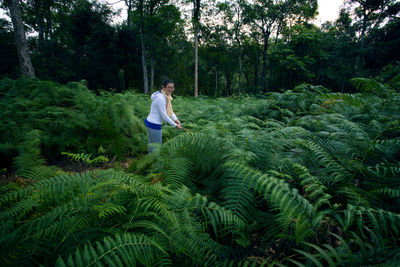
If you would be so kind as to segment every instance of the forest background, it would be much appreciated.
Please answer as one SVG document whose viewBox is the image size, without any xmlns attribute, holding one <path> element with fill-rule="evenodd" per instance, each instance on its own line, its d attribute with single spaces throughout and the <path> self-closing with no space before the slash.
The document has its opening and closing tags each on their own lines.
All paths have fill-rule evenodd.
<svg viewBox="0 0 400 267">
<path fill-rule="evenodd" d="M 0 7 L 13 19 L 1 18 L 0 24 L 0 266 L 9 266 L 344 266 L 400 266 L 400 127 L 399 0 L 346 0 L 337 20 L 318 25 L 313 24 L 318 6 L 316 0 L 193 1 L 143 0 L 125 0 L 128 12 L 125 21 L 113 24 L 114 13 L 109 7 L 96 1 L 34 0 L 3 0 Z M 143 120 L 148 114 L 150 103 L 149 93 L 158 89 L 164 77 L 175 79 L 174 109 L 187 131 L 163 127 L 163 145 L 147 155 L 147 132 Z"/>
<path fill-rule="evenodd" d="M 290 89 L 301 83 L 319 84 L 336 91 L 347 92 L 353 90 L 348 79 L 355 77 L 374 77 L 380 75 L 384 80 L 398 65 L 400 53 L 399 1 L 372 1 L 350 0 L 344 2 L 337 20 L 317 26 L 312 23 L 317 13 L 317 0 L 259 1 L 209 1 L 125 0 L 127 19 L 117 24 L 112 23 L 114 14 L 109 5 L 95 1 L 32 0 L 19 2 L 35 74 L 40 79 L 64 83 L 85 79 L 90 90 L 110 90 L 118 92 L 128 88 L 134 88 L 141 92 L 151 92 L 158 89 L 163 78 L 168 77 L 175 79 L 179 95 L 192 95 L 196 90 L 200 95 L 225 96 L 241 93 L 254 94 Z M 7 18 L 1 18 L 0 45 L 0 78 L 6 77 L 15 78 L 20 74 L 12 24 Z M 1 1 L 1 8 L 8 14 L 5 1 Z M 198 45 L 198 56 L 194 53 Z M 195 78 L 193 72 L 199 73 Z M 195 84 L 198 79 L 198 89 Z"/>
</svg>

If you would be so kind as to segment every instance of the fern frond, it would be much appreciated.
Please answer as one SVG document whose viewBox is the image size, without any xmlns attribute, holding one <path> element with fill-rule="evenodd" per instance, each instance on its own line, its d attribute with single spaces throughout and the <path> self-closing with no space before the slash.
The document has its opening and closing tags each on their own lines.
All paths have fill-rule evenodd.
<svg viewBox="0 0 400 267">
<path fill-rule="evenodd" d="M 97 211 L 98 215 L 99 218 L 101 219 L 118 214 L 118 215 L 122 214 L 126 212 L 126 208 L 123 206 L 108 202 L 103 204 L 94 206 L 94 210 Z"/>
<path fill-rule="evenodd" d="M 392 198 L 400 198 L 400 189 L 397 189 L 385 187 L 384 188 L 376 189 L 369 192 L 373 193 L 377 195 L 384 196 L 386 196 Z"/>
<path fill-rule="evenodd" d="M 399 231 L 400 227 L 400 214 L 395 213 L 386 211 L 381 209 L 376 209 L 360 207 L 356 207 L 349 204 L 344 212 L 344 217 L 343 230 L 345 231 L 349 229 L 353 224 L 357 224 L 361 232 L 364 226 L 369 226 L 373 228 L 375 232 L 380 234 L 381 237 L 386 236 L 390 233 L 394 233 L 397 237 L 400 233 Z"/>
<path fill-rule="evenodd" d="M 40 130 L 32 130 L 25 134 L 24 141 L 20 144 L 19 149 L 19 154 L 14 160 L 15 165 L 17 168 L 17 174 L 24 177 L 29 176 L 26 173 L 36 167 L 45 166 L 45 161 L 41 154 L 40 148 L 39 147 L 41 142 L 40 139 Z"/>
<path fill-rule="evenodd" d="M 304 191 L 308 196 L 306 197 L 313 201 L 314 201 L 315 208 L 317 209 L 322 205 L 327 204 L 325 205 L 331 206 L 329 200 L 331 197 L 330 195 L 324 192 L 328 189 L 315 177 L 311 175 L 310 174 L 307 168 L 298 164 L 293 164 L 293 167 L 296 173 L 302 181 L 300 182 L 304 189 Z"/>
<path fill-rule="evenodd" d="M 249 172 L 247 168 L 243 167 L 239 172 L 237 164 L 231 162 L 224 165 L 226 169 L 224 176 L 226 180 L 224 183 L 224 188 L 221 190 L 220 195 L 223 200 L 222 205 L 231 211 L 236 215 L 242 220 L 247 223 L 249 223 L 249 212 L 255 208 L 256 202 L 255 198 L 253 194 L 250 190 L 254 185 L 254 181 L 259 177 L 254 177 L 251 172 Z"/>
<path fill-rule="evenodd" d="M 92 180 L 92 176 L 88 173 L 83 174 L 78 174 L 72 175 L 66 174 L 39 181 L 35 184 L 23 189 L 16 191 L 11 192 L 3 196 L 0 201 L 0 204 L 3 205 L 15 202 L 23 198 L 36 194 L 40 196 L 42 200 L 49 204 L 54 203 L 59 203 L 65 198 L 69 198 L 74 192 L 74 186 L 78 186 L 84 181 L 88 182 Z"/>
<path fill-rule="evenodd" d="M 280 211 L 279 215 L 281 223 L 283 229 L 288 229 L 290 225 L 294 223 L 296 237 L 301 238 L 296 240 L 298 242 L 307 237 L 313 234 L 313 231 L 309 231 L 310 227 L 314 226 L 310 220 L 316 214 L 316 209 L 308 200 L 301 196 L 297 189 L 291 187 L 283 180 L 276 176 L 280 174 L 272 171 L 268 174 L 261 174 L 261 173 L 239 164 L 233 164 L 229 166 L 233 173 L 234 173 L 250 182 L 248 182 L 256 192 L 262 196 L 267 200 L 276 208 Z M 318 225 L 319 221 L 315 221 L 315 225 Z M 308 231 L 306 235 L 304 231 Z"/>
<path fill-rule="evenodd" d="M 354 78 L 349 81 L 355 86 L 355 87 L 363 93 L 367 93 L 374 94 L 382 96 L 386 96 L 387 94 L 391 92 L 391 90 L 380 83 L 372 79 L 364 78 Z"/>
<path fill-rule="evenodd" d="M 80 153 L 76 153 L 62 152 L 61 154 L 66 156 L 77 162 L 82 162 L 89 165 L 94 164 L 102 163 L 110 161 L 107 158 L 103 156 L 99 156 L 93 159 L 91 159 L 91 154 Z"/>
<path fill-rule="evenodd" d="M 166 172 L 165 170 L 163 184 L 172 186 L 170 188 L 176 188 L 180 187 L 185 184 L 190 187 L 192 176 L 193 162 L 185 157 L 175 157 L 165 162 L 166 168 Z"/>
<path fill-rule="evenodd" d="M 350 232 L 350 236 L 346 238 L 335 234 L 331 233 L 337 240 L 338 246 L 334 247 L 328 244 L 324 244 L 320 246 L 310 243 L 302 242 L 307 246 L 305 250 L 293 249 L 297 252 L 303 255 L 307 261 L 318 266 L 344 266 L 367 265 L 376 264 L 379 262 L 395 262 L 395 253 L 391 253 L 393 249 L 389 247 L 384 249 L 384 247 L 380 239 L 377 239 L 372 231 L 368 231 L 369 237 L 362 238 L 354 232 Z M 289 260 L 299 266 L 303 265 L 297 261 Z"/>
<path fill-rule="evenodd" d="M 56 266 L 94 266 L 103 265 L 112 266 L 135 266 L 139 264 L 146 266 L 152 266 L 161 257 L 166 253 L 164 248 L 163 248 L 153 240 L 143 235 L 127 234 L 122 235 L 116 235 L 113 237 L 105 237 L 102 243 L 98 242 L 94 244 L 90 243 L 86 244 L 82 250 L 78 250 L 73 254 L 69 256 L 66 260 L 59 258 L 56 263 Z"/>
<path fill-rule="evenodd" d="M 305 140 L 299 140 L 294 142 L 301 147 L 306 148 L 310 154 L 310 156 L 313 160 L 317 167 L 324 166 L 326 171 L 329 175 L 324 182 L 329 185 L 333 185 L 339 182 L 345 181 L 350 178 L 350 173 L 342 166 L 327 152 L 320 146 L 315 143 L 311 141 Z"/>
<path fill-rule="evenodd" d="M 26 198 L 28 199 L 23 199 L 17 203 L 12 207 L 11 208 L 4 211 L 0 212 L 0 221 L 4 223 L 5 221 L 10 219 L 13 218 L 17 218 L 21 219 L 23 218 L 34 209 L 34 208 L 39 206 L 39 204 L 36 199 Z"/>
</svg>

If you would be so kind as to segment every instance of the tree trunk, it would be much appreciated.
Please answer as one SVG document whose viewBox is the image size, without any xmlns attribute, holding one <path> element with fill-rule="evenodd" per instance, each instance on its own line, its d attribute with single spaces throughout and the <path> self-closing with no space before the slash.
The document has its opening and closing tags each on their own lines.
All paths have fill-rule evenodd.
<svg viewBox="0 0 400 267">
<path fill-rule="evenodd" d="M 143 77 L 144 89 L 144 93 L 147 94 L 149 93 L 148 82 L 147 62 L 146 59 L 146 51 L 144 39 L 143 29 L 140 30 L 141 42 L 141 46 L 142 54 L 141 52 L 142 59 Z"/>
<path fill-rule="evenodd" d="M 265 93 L 266 93 L 266 80 L 267 62 L 267 53 L 268 47 L 269 33 L 265 33 L 264 36 L 264 40 L 263 57 L 263 62 L 262 79 L 262 92 Z"/>
<path fill-rule="evenodd" d="M 124 50 L 124 84 L 123 88 L 126 89 L 129 87 L 129 77 L 128 73 L 129 61 L 129 56 L 127 47 L 125 45 Z"/>
<path fill-rule="evenodd" d="M 230 72 L 225 72 L 226 84 L 226 96 L 229 96 L 230 94 L 231 81 L 231 77 L 229 73 Z"/>
<path fill-rule="evenodd" d="M 255 92 L 253 93 L 257 94 L 258 92 L 257 88 L 258 86 L 258 64 L 254 64 L 254 88 Z"/>
<path fill-rule="evenodd" d="M 144 89 L 144 93 L 147 94 L 149 93 L 148 82 L 148 72 L 147 68 L 146 51 L 145 41 L 144 26 L 144 8 L 143 4 L 144 0 L 140 0 L 139 3 L 138 9 L 140 13 L 140 28 L 141 48 L 142 65 L 143 73 L 143 79 Z"/>
<path fill-rule="evenodd" d="M 246 82 L 246 88 L 249 89 L 250 87 L 249 73 L 245 71 L 243 72 Z"/>
<path fill-rule="evenodd" d="M 150 76 L 150 93 L 153 93 L 154 89 L 154 71 L 155 65 L 154 63 L 155 59 L 154 54 L 152 54 L 150 60 L 150 69 L 151 67 L 150 73 L 151 71 Z"/>
<path fill-rule="evenodd" d="M 38 34 L 39 50 L 43 55 L 44 53 L 45 48 L 44 45 L 44 18 L 43 13 L 41 9 L 40 4 L 38 1 L 34 1 L 35 13 L 36 18 L 36 22 L 38 26 Z"/>
<path fill-rule="evenodd" d="M 196 29 L 195 36 L 195 61 L 194 78 L 194 97 L 198 97 L 198 34 Z"/>
<path fill-rule="evenodd" d="M 132 1 L 130 0 L 125 0 L 125 4 L 127 7 L 127 25 L 130 32 L 131 24 L 131 15 L 132 5 Z"/>
<path fill-rule="evenodd" d="M 194 6 L 193 15 L 194 13 L 193 20 L 194 36 L 195 56 L 194 54 L 195 60 L 194 79 L 194 97 L 198 97 L 198 42 L 199 21 L 200 17 L 200 0 L 194 0 L 193 2 Z"/>
<path fill-rule="evenodd" d="M 126 89 L 128 88 L 130 83 L 129 76 L 129 68 L 130 56 L 130 52 L 128 48 L 128 45 L 124 45 L 124 89 Z M 131 36 L 132 34 L 131 20 L 132 2 L 131 0 L 125 0 L 125 3 L 127 7 L 127 23 L 128 35 Z"/>
<path fill-rule="evenodd" d="M 238 92 L 239 98 L 240 100 L 241 89 L 241 85 L 242 69 L 242 62 L 241 53 L 239 49 L 239 73 L 238 88 Z M 240 47 L 239 48 L 240 50 Z"/>
<path fill-rule="evenodd" d="M 32 65 L 27 42 L 23 23 L 22 19 L 21 12 L 18 0 L 5 0 L 9 8 L 13 26 L 17 48 L 18 55 L 20 66 L 21 75 L 31 77 L 35 77 L 35 73 Z"/>
<path fill-rule="evenodd" d="M 217 97 L 218 87 L 218 75 L 217 66 L 215 66 L 215 97 Z"/>
</svg>

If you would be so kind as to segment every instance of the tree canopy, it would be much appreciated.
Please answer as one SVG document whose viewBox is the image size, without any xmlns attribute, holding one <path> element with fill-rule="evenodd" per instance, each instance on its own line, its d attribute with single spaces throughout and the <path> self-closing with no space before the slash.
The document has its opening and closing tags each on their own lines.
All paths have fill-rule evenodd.
<svg viewBox="0 0 400 267">
<path fill-rule="evenodd" d="M 256 94 L 289 89 L 301 83 L 320 84 L 338 91 L 352 91 L 349 81 L 352 77 L 376 77 L 387 66 L 397 66 L 400 59 L 398 49 L 400 42 L 400 2 L 393 0 L 347 0 L 336 21 L 327 22 L 319 26 L 312 24 L 318 8 L 316 0 L 260 0 L 249 2 L 240 0 L 230 1 L 191 1 L 147 0 L 125 1 L 128 14 L 126 21 L 116 24 L 112 23 L 114 13 L 109 5 L 97 1 L 81 0 L 68 1 L 27 0 L 19 2 L 33 67 L 38 78 L 64 83 L 71 81 L 86 80 L 91 91 L 108 90 L 120 91 L 130 88 L 143 92 L 151 92 L 158 88 L 163 78 L 168 77 L 176 81 L 179 94 L 192 95 L 198 78 L 198 93 L 202 95 L 219 96 L 237 94 Z M 3 51 L 7 51 L 7 56 L 0 62 L 0 77 L 16 77 L 20 75 L 14 30 L 9 21 L 1 18 L 0 45 Z M 7 6 L 8 1 L 3 1 L 1 7 L 11 16 Z M 193 51 L 198 46 L 198 59 Z M 198 77 L 193 76 L 196 68 Z"/>
</svg>

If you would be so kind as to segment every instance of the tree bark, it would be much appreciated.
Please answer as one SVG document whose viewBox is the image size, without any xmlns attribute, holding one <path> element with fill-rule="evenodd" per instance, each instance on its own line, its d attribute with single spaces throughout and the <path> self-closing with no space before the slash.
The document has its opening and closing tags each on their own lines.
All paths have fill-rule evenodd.
<svg viewBox="0 0 400 267">
<path fill-rule="evenodd" d="M 124 89 L 126 89 L 128 88 L 130 83 L 129 76 L 129 68 L 130 56 L 130 52 L 128 48 L 128 45 L 124 45 Z M 127 23 L 128 35 L 131 36 L 132 34 L 131 20 L 132 4 L 132 0 L 125 0 L 125 4 L 127 7 Z"/>
<path fill-rule="evenodd" d="M 254 88 L 255 92 L 253 93 L 257 94 L 258 92 L 257 88 L 258 84 L 258 64 L 254 64 Z"/>
<path fill-rule="evenodd" d="M 242 70 L 242 61 L 240 47 L 239 45 L 239 72 L 238 87 L 238 91 L 239 99 L 240 99 L 241 90 L 241 86 Z"/>
<path fill-rule="evenodd" d="M 194 97 L 198 97 L 198 34 L 196 29 L 195 32 L 195 61 L 194 78 Z"/>
<path fill-rule="evenodd" d="M 143 77 L 144 89 L 144 93 L 147 94 L 149 93 L 148 82 L 148 74 L 147 67 L 146 54 L 146 50 L 145 46 L 143 29 L 140 30 L 141 42 L 141 46 L 142 54 L 141 52 L 142 59 Z"/>
<path fill-rule="evenodd" d="M 218 87 L 218 73 L 217 66 L 215 66 L 215 97 L 217 97 Z"/>
<path fill-rule="evenodd" d="M 127 25 L 129 30 L 130 30 L 131 24 L 131 16 L 132 4 L 132 0 L 125 0 L 125 4 L 127 7 Z"/>
<path fill-rule="evenodd" d="M 34 69 L 32 65 L 28 46 L 26 38 L 25 33 L 21 12 L 18 0 L 6 0 L 10 13 L 14 30 L 15 37 L 17 48 L 18 55 L 20 66 L 21 75 L 31 77 L 35 77 Z"/>
<path fill-rule="evenodd" d="M 155 59 L 154 54 L 152 54 L 150 60 L 150 93 L 153 93 L 154 89 L 154 81 L 155 63 L 154 65 Z"/>
<path fill-rule="evenodd" d="M 194 54 L 195 60 L 194 79 L 194 97 L 198 97 L 198 42 L 199 23 L 200 17 L 200 1 L 202 0 L 193 0 L 194 7 L 193 14 L 194 14 L 193 19 L 194 36 L 195 56 Z"/>
<path fill-rule="evenodd" d="M 225 72 L 226 84 L 226 96 L 228 97 L 230 95 L 231 81 L 231 77 L 229 73 L 230 72 Z"/>
<path fill-rule="evenodd" d="M 148 82 L 148 72 L 147 68 L 146 51 L 145 41 L 144 30 L 144 4 L 144 0 L 140 0 L 139 2 L 140 20 L 140 28 L 141 48 L 142 63 L 143 75 L 144 93 L 147 94 L 149 93 Z"/>
<path fill-rule="evenodd" d="M 265 93 L 266 93 L 266 81 L 267 63 L 267 52 L 268 48 L 269 32 L 265 33 L 264 34 L 264 40 L 263 57 L 263 62 L 262 79 L 262 92 Z"/>
</svg>

